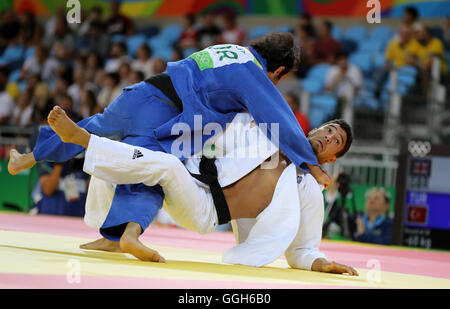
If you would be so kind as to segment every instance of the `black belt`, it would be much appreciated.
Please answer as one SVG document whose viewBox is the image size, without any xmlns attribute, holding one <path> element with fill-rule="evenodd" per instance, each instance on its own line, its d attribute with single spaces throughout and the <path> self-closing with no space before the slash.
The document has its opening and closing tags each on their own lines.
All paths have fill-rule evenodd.
<svg viewBox="0 0 450 309">
<path fill-rule="evenodd" d="M 203 183 L 207 184 L 210 188 L 216 210 L 218 217 L 219 225 L 228 223 L 231 219 L 228 206 L 222 189 L 218 181 L 218 172 L 215 163 L 215 159 L 211 159 L 204 156 L 201 159 L 199 169 L 200 175 L 191 173 L 192 176 Z M 175 108 L 182 114 L 183 106 L 182 102 L 174 88 L 170 77 L 166 74 L 162 73 L 154 76 L 146 80 L 145 81 L 151 84 L 159 90 L 170 99 L 170 101 L 160 98 L 158 98 Z"/>
<path fill-rule="evenodd" d="M 162 73 L 149 78 L 145 82 L 149 83 L 158 89 L 172 101 L 168 101 L 162 98 L 158 98 L 175 108 L 181 113 L 183 112 L 183 105 L 181 100 L 175 90 L 172 82 L 170 78 L 167 74 Z"/>
<path fill-rule="evenodd" d="M 218 220 L 219 225 L 228 223 L 231 219 L 231 218 L 227 202 L 222 189 L 218 181 L 218 174 L 217 169 L 214 158 L 209 158 L 202 156 L 199 167 L 200 175 L 190 173 L 192 176 L 198 180 L 208 185 L 210 188 L 214 203 L 217 212 Z"/>
</svg>

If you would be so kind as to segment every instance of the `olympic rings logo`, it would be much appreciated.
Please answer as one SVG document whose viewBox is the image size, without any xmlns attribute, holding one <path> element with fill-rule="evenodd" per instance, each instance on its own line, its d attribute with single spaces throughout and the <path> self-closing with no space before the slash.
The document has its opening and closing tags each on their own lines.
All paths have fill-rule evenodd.
<svg viewBox="0 0 450 309">
<path fill-rule="evenodd" d="M 425 157 L 431 150 L 431 146 L 430 142 L 424 141 L 410 141 L 408 144 L 408 150 L 413 157 Z"/>
</svg>

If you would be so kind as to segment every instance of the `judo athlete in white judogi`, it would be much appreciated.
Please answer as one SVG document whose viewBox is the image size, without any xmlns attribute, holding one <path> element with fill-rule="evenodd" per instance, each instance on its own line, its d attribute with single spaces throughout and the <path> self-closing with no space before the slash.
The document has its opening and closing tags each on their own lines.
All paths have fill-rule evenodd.
<svg viewBox="0 0 450 309">
<path fill-rule="evenodd" d="M 299 170 L 283 156 L 278 159 L 278 150 L 252 122 L 251 116 L 247 113 L 236 114 L 231 124 L 224 132 L 213 137 L 210 143 L 215 146 L 216 162 L 219 183 L 227 200 L 233 228 L 238 244 L 224 253 L 222 262 L 260 267 L 270 263 L 284 253 L 291 268 L 358 275 L 352 267 L 328 261 L 319 249 L 322 233 L 324 210 L 322 188 L 312 176 Z M 214 231 L 218 223 L 218 214 L 209 187 L 190 175 L 199 173 L 200 158 L 189 158 L 182 164 L 175 156 L 102 138 L 83 131 L 67 118 L 61 109 L 56 108 L 49 114 L 49 123 L 65 142 L 70 142 L 86 147 L 84 171 L 93 176 L 86 206 L 85 223 L 97 229 L 106 217 L 114 194 L 114 184 L 141 183 L 151 186 L 160 184 L 165 194 L 164 208 L 179 226 L 204 234 Z M 326 124 L 310 135 L 310 141 L 318 155 L 319 162 L 333 162 L 337 156 L 330 156 L 327 152 L 337 154 L 344 149 L 348 139 L 347 132 L 340 126 L 344 123 L 338 121 Z M 144 249 L 134 245 L 138 235 L 124 233 L 124 245 L 103 238 L 87 245 L 83 248 L 128 252 L 146 261 Z M 252 192 L 251 187 L 258 189 L 258 183 L 268 183 L 266 192 Z M 247 201 L 255 201 L 251 205 L 247 204 L 244 196 L 250 196 Z M 254 195 L 263 196 L 252 199 Z M 75 137 L 79 133 L 84 137 Z M 155 260 L 153 256 L 147 260 Z"/>
</svg>

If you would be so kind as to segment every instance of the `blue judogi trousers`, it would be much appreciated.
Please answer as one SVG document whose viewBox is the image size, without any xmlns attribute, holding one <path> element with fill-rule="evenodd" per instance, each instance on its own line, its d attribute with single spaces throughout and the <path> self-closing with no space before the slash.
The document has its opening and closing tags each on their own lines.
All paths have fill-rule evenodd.
<svg viewBox="0 0 450 309">
<path fill-rule="evenodd" d="M 154 135 L 154 129 L 165 123 L 179 114 L 177 110 L 161 99 L 170 100 L 162 92 L 148 83 L 143 82 L 124 88 L 123 92 L 106 108 L 102 114 L 97 114 L 76 123 L 81 127 L 93 134 L 103 137 L 120 140 L 125 143 L 142 147 L 155 151 L 164 151 Z M 106 238 L 113 241 L 119 241 L 122 234 L 128 222 L 135 222 L 139 224 L 143 231 L 149 226 L 162 206 L 164 198 L 163 190 L 159 185 L 151 187 L 140 184 L 116 185 L 115 193 L 108 216 L 100 229 L 100 233 Z M 63 162 L 68 160 L 84 150 L 81 146 L 63 142 L 49 126 L 42 128 L 33 152 L 36 161 L 44 161 Z"/>
</svg>

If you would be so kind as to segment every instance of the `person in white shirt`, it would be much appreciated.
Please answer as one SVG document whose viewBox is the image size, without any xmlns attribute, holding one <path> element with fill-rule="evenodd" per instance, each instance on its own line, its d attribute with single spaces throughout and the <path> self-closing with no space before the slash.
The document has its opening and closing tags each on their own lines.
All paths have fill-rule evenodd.
<svg viewBox="0 0 450 309">
<path fill-rule="evenodd" d="M 146 79 L 154 75 L 153 68 L 153 64 L 154 60 L 151 57 L 151 51 L 150 47 L 145 44 L 143 44 L 137 49 L 136 54 L 136 59 L 132 61 L 131 66 L 132 69 L 136 71 L 142 71 L 144 74 L 144 79 Z"/>
<path fill-rule="evenodd" d="M 334 92 L 341 99 L 347 99 L 353 97 L 357 94 L 362 85 L 363 79 L 361 71 L 358 67 L 348 62 L 348 54 L 344 52 L 340 52 L 337 56 L 336 63 L 327 73 L 325 83 L 325 89 Z"/>
<path fill-rule="evenodd" d="M 260 131 L 248 113 L 240 113 L 233 120 L 234 127 L 227 127 L 226 131 L 213 137 L 209 146 L 214 145 L 214 152 L 217 156 L 218 181 L 226 198 L 230 219 L 237 220 L 233 227 L 237 235 L 238 245 L 226 251 L 223 256 L 223 261 L 232 264 L 240 264 L 260 267 L 272 262 L 284 252 L 290 267 L 317 271 L 358 275 L 352 267 L 328 261 L 319 248 L 321 238 L 324 209 L 322 191 L 319 185 L 313 177 L 296 169 Z M 59 107 L 55 107 L 48 117 L 50 125 L 63 141 L 77 144 L 87 148 L 84 171 L 92 175 L 90 191 L 100 179 L 116 184 L 141 182 L 147 185 L 160 184 L 165 192 L 165 209 L 180 226 L 204 233 L 213 232 L 218 222 L 219 214 L 208 187 L 193 178 L 187 170 L 197 174 L 200 158 L 188 158 L 184 166 L 175 156 L 121 143 L 92 135 L 72 122 Z M 333 162 L 347 151 L 352 141 L 352 130 L 346 131 L 346 123 L 338 120 L 330 122 L 315 130 L 308 137 L 320 164 Z M 127 227 L 119 243 L 101 239 L 81 246 L 81 248 L 128 252 L 145 261 L 165 262 L 158 252 L 144 246 L 138 239 L 142 231 L 139 225 L 131 222 Z M 85 222 L 91 226 L 98 226 L 106 215 L 112 197 L 105 193 L 114 194 L 114 190 L 100 190 L 97 185 L 97 191 L 87 201 Z M 230 146 L 228 139 L 232 136 L 236 138 L 237 137 Z M 112 186 L 105 182 L 101 182 L 102 186 Z M 240 151 L 243 156 L 236 158 Z M 89 218 L 89 212 L 94 214 Z"/>
<path fill-rule="evenodd" d="M 10 71 L 6 66 L 1 66 L 0 69 L 0 125 L 4 124 L 8 124 L 12 115 L 15 104 L 13 99 L 7 91 L 7 87 Z"/>
</svg>

